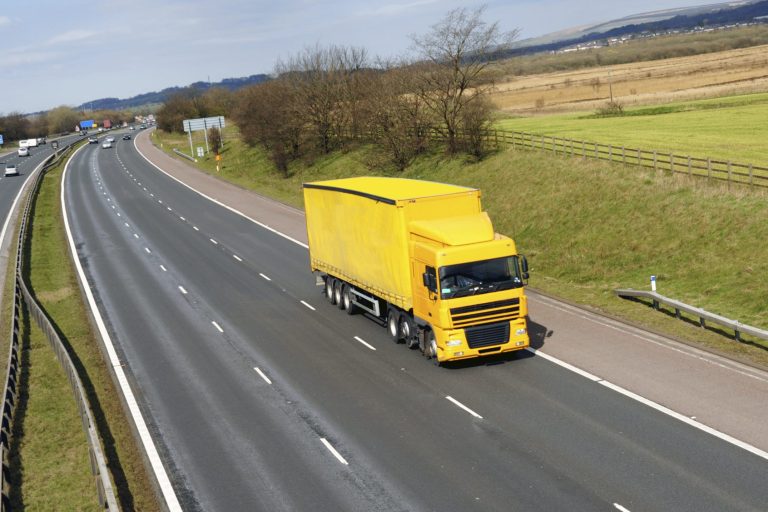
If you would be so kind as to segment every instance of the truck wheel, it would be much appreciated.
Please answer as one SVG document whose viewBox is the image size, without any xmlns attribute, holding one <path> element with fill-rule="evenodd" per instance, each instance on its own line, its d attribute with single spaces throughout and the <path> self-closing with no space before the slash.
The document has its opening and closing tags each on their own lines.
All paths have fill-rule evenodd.
<svg viewBox="0 0 768 512">
<path fill-rule="evenodd" d="M 348 315 L 352 315 L 356 313 L 358 309 L 357 305 L 353 303 L 352 292 L 352 286 L 347 284 L 343 287 L 342 297 L 344 309 Z"/>
<path fill-rule="evenodd" d="M 399 320 L 399 313 L 393 308 L 389 308 L 387 315 L 387 327 L 388 333 L 393 342 L 399 343 L 400 339 Z"/>
<path fill-rule="evenodd" d="M 327 275 L 325 283 L 325 294 L 327 299 L 331 304 L 335 304 L 334 297 L 334 287 L 335 279 Z"/>
<path fill-rule="evenodd" d="M 337 305 L 339 309 L 344 309 L 344 305 L 342 293 L 344 287 L 346 286 L 344 282 L 340 280 L 336 280 L 333 291 L 334 293 L 334 303 Z"/>
<path fill-rule="evenodd" d="M 433 363 L 437 366 L 441 366 L 441 363 L 438 358 L 438 352 L 435 338 L 434 334 L 431 330 L 427 332 L 427 337 L 425 345 L 425 355 L 428 359 L 432 359 Z"/>
<path fill-rule="evenodd" d="M 399 326 L 400 336 L 406 343 L 409 349 L 412 349 L 418 345 L 418 341 L 414 324 L 409 314 L 405 313 L 400 315 Z"/>
</svg>

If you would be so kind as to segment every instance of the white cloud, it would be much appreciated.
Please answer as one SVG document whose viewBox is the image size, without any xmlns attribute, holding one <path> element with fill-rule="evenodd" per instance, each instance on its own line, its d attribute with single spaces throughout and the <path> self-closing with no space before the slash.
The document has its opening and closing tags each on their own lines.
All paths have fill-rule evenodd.
<svg viewBox="0 0 768 512">
<path fill-rule="evenodd" d="M 92 38 L 97 35 L 97 32 L 90 31 L 84 30 L 72 30 L 55 36 L 48 40 L 48 44 L 58 44 L 74 42 L 80 41 Z"/>
</svg>

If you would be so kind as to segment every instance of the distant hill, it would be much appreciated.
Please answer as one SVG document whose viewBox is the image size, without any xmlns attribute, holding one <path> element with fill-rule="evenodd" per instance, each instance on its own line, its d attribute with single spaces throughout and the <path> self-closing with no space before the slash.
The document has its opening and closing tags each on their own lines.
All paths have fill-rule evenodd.
<svg viewBox="0 0 768 512">
<path fill-rule="evenodd" d="M 714 4 L 644 13 L 586 27 L 577 27 L 520 42 L 510 53 L 515 55 L 559 50 L 597 40 L 653 33 L 662 33 L 672 31 L 692 31 L 698 29 L 759 22 L 768 22 L 768 0 L 744 0 L 734 2 Z"/>
<path fill-rule="evenodd" d="M 260 83 L 269 79 L 269 75 L 261 74 L 246 77 L 234 78 L 228 78 L 218 82 L 196 82 L 185 87 L 172 87 L 166 88 L 158 92 L 153 92 L 145 93 L 125 99 L 111 98 L 103 98 L 85 102 L 76 108 L 82 110 L 120 110 L 141 107 L 147 105 L 164 103 L 168 97 L 187 88 L 191 88 L 203 91 L 213 88 L 225 88 L 233 91 L 249 85 Z"/>
</svg>

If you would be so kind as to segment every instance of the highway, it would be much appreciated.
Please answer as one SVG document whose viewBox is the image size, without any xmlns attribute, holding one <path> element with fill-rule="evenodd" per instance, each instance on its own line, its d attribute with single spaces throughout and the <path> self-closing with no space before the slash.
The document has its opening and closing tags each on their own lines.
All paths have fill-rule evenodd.
<svg viewBox="0 0 768 512">
<path fill-rule="evenodd" d="M 325 301 L 309 272 L 307 251 L 302 246 L 202 198 L 155 169 L 137 153 L 133 142 L 118 139 L 114 149 L 87 144 L 69 163 L 64 188 L 68 217 L 81 263 L 175 491 L 184 510 L 471 511 L 631 510 L 722 511 L 766 510 L 766 459 L 615 392 L 609 387 L 527 352 L 488 363 L 437 368 L 414 351 L 390 343 L 382 326 L 361 315 L 348 316 Z M 531 331 L 540 346 L 551 326 L 533 315 Z"/>
</svg>

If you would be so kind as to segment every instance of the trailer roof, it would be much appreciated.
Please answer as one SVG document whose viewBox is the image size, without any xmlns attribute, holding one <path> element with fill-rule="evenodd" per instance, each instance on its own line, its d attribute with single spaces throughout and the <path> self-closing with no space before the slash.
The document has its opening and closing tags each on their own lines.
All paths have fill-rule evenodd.
<svg viewBox="0 0 768 512">
<path fill-rule="evenodd" d="M 477 191 L 477 189 L 454 185 L 428 181 L 399 178 L 375 177 L 357 177 L 314 182 L 304 184 L 304 188 L 315 188 L 350 193 L 393 204 L 397 201 Z"/>
</svg>

